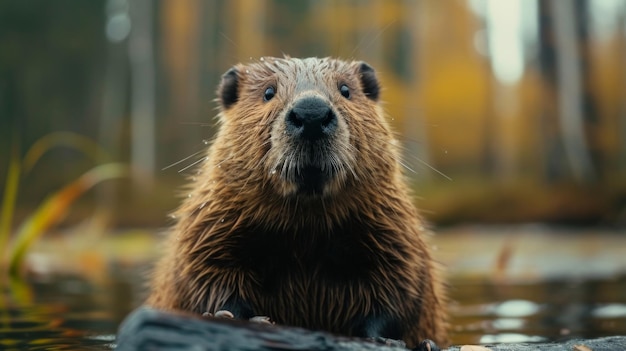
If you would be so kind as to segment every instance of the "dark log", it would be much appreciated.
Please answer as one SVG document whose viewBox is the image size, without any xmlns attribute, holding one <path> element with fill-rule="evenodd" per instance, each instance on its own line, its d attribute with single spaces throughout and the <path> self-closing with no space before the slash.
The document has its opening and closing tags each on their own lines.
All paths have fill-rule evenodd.
<svg viewBox="0 0 626 351">
<path fill-rule="evenodd" d="M 120 327 L 117 340 L 117 350 L 123 351 L 138 350 L 167 350 L 180 351 L 227 350 L 234 351 L 267 350 L 350 351 L 363 350 L 392 351 L 407 351 L 401 344 L 387 345 L 364 339 L 342 337 L 322 332 L 290 327 L 220 318 L 202 318 L 198 316 L 180 313 L 165 312 L 143 307 L 130 314 Z M 494 351 L 533 351 L 537 350 L 558 351 L 587 350 L 583 347 L 575 348 L 580 344 L 594 351 L 626 350 L 626 336 L 615 336 L 588 340 L 571 340 L 561 343 L 484 345 Z M 460 346 L 452 346 L 448 351 L 460 351 Z"/>
<path fill-rule="evenodd" d="M 143 307 L 130 314 L 120 327 L 117 340 L 117 350 L 235 350 L 239 351 L 258 350 L 325 350 L 329 351 L 352 350 L 407 351 L 399 342 L 396 346 L 387 346 L 373 341 L 336 336 L 328 333 L 297 328 L 222 318 L 202 318 L 198 316 L 179 313 L 164 312 L 149 308 Z"/>
</svg>

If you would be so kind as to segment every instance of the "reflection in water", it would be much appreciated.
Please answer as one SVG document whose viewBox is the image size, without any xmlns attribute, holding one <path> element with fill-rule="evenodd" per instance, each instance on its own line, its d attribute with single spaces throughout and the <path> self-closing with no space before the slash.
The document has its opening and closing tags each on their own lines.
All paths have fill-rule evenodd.
<svg viewBox="0 0 626 351">
<path fill-rule="evenodd" d="M 537 313 L 539 309 L 539 305 L 530 301 L 524 300 L 509 300 L 498 304 L 493 309 L 493 314 L 503 317 L 527 317 L 533 315 Z"/>
<path fill-rule="evenodd" d="M 557 280 L 524 284 L 500 284 L 484 281 L 452 281 L 451 298 L 454 302 L 452 310 L 452 337 L 455 344 L 557 341 L 576 337 L 589 338 L 626 334 L 626 277 L 586 280 Z"/>
<path fill-rule="evenodd" d="M 620 303 L 613 303 L 601 305 L 596 307 L 592 312 L 593 317 L 598 318 L 626 318 L 626 304 Z"/>
<path fill-rule="evenodd" d="M 519 318 L 500 318 L 492 321 L 492 325 L 495 329 L 500 330 L 519 330 L 523 328 L 526 324 L 523 319 Z"/>
<path fill-rule="evenodd" d="M 3 311 L 2 320 L 0 324 L 0 349 L 54 350 L 70 350 L 83 349 L 104 350 L 112 348 L 116 326 L 115 319 L 103 313 L 96 317 L 93 312 L 85 311 L 81 313 L 77 311 L 71 311 L 71 306 L 58 306 L 51 308 L 45 304 L 38 307 L 13 306 Z"/>
<path fill-rule="evenodd" d="M 136 304 L 140 294 L 133 293 L 136 286 L 141 286 L 142 281 L 138 274 L 124 274 L 111 280 L 96 283 L 75 277 L 49 277 L 45 280 L 37 280 L 27 283 L 14 281 L 9 284 L 3 284 L 0 300 L 0 349 L 59 350 L 108 350 L 113 348 L 118 324 Z"/>
<path fill-rule="evenodd" d="M 487 334 L 480 337 L 479 343 L 483 344 L 504 343 L 522 343 L 541 342 L 545 342 L 547 338 L 536 336 L 534 336 L 516 333 L 501 333 L 499 334 Z"/>
<path fill-rule="evenodd" d="M 497 284 L 491 281 L 463 280 L 458 279 L 450 281 L 452 305 L 452 341 L 456 344 L 556 341 L 574 337 L 595 337 L 626 334 L 626 276 L 618 279 L 575 281 L 566 280 L 527 284 Z M 0 349 L 63 350 L 107 350 L 114 347 L 117 326 L 130 311 L 141 303 L 144 290 L 142 268 L 131 271 L 119 270 L 105 281 L 93 282 L 74 277 L 47 277 L 46 281 L 38 280 L 27 284 L 16 282 L 3 287 L 0 299 Z"/>
</svg>

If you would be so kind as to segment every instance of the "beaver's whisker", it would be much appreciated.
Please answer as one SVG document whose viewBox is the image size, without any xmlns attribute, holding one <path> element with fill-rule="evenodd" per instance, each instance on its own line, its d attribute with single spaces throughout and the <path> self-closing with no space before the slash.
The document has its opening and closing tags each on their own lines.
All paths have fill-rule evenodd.
<svg viewBox="0 0 626 351">
<path fill-rule="evenodd" d="M 453 181 L 453 179 L 437 169 L 425 161 L 424 161 L 418 157 L 414 156 L 410 156 L 422 164 L 445 178 L 450 181 Z"/>
<path fill-rule="evenodd" d="M 448 180 L 452 181 L 453 179 L 430 164 L 422 159 L 414 155 L 406 153 L 408 151 L 406 147 L 397 141 L 399 139 L 394 139 L 390 141 L 382 140 L 386 143 L 395 147 L 405 155 L 409 156 L 428 168 L 442 176 Z M 401 155 L 397 161 L 402 165 L 402 166 L 408 170 L 413 173 L 418 173 L 413 169 L 412 169 L 407 165 L 411 162 L 408 162 L 405 157 L 404 159 Z"/>
<path fill-rule="evenodd" d="M 181 173 L 194 166 L 200 163 L 208 160 L 208 156 L 203 156 L 203 157 L 199 159 L 191 164 L 177 171 L 179 173 Z"/>
<path fill-rule="evenodd" d="M 219 31 L 219 34 L 229 42 L 237 49 L 239 49 L 239 46 L 230 38 L 223 32 L 221 31 Z"/>
<path fill-rule="evenodd" d="M 186 157 L 167 166 L 162 168 L 161 171 L 162 171 L 166 170 L 183 162 L 201 153 L 206 152 L 206 149 L 202 149 Z"/>
<path fill-rule="evenodd" d="M 382 29 L 378 30 L 377 34 L 372 38 L 371 38 L 367 44 L 363 49 L 364 50 L 368 49 L 373 43 L 377 41 L 380 36 L 390 27 L 395 23 L 397 22 L 397 19 L 395 19 L 391 21 L 386 25 Z M 360 40 L 353 50 L 350 55 L 353 56 L 361 47 L 365 42 L 365 39 L 369 38 L 368 37 L 368 36 L 364 36 L 362 40 Z"/>
<path fill-rule="evenodd" d="M 396 161 L 398 161 L 400 165 L 401 165 L 410 172 L 413 173 L 417 173 L 416 171 L 409 166 L 400 158 Z"/>
</svg>

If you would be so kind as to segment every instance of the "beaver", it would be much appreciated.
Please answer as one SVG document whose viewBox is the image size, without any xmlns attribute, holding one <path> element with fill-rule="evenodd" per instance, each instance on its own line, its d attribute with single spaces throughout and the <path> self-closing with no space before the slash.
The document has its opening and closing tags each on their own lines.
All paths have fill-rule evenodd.
<svg viewBox="0 0 626 351">
<path fill-rule="evenodd" d="M 399 148 L 379 103 L 380 86 L 374 69 L 365 62 L 323 58 L 265 58 L 246 64 L 238 64 L 223 74 L 217 93 L 220 107 L 218 132 L 184 202 L 173 216 L 177 221 L 166 245 L 166 252 L 156 265 L 147 304 L 157 308 L 198 313 L 228 311 L 236 318 L 250 319 L 255 316 L 267 316 L 277 323 L 353 336 L 402 340 L 411 348 L 430 338 L 440 345 L 447 343 L 444 306 L 445 294 L 428 246 L 425 242 L 423 224 L 411 200 L 402 172 Z"/>
</svg>

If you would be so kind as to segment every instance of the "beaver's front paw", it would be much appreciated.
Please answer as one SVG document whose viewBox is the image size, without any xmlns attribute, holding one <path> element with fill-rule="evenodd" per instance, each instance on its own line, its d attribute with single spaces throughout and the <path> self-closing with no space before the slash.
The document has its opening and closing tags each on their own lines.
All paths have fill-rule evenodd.
<svg viewBox="0 0 626 351">
<path fill-rule="evenodd" d="M 227 310 L 219 310 L 213 314 L 209 312 L 204 312 L 201 316 L 205 318 L 209 317 L 220 318 L 234 319 L 235 317 L 233 313 Z M 249 317 L 249 321 L 257 323 L 268 324 L 273 325 L 274 323 L 269 317 L 265 316 L 254 316 L 250 318 Z"/>
<path fill-rule="evenodd" d="M 209 312 L 204 312 L 201 316 L 205 318 L 208 317 L 223 318 L 234 319 L 234 315 L 230 311 L 224 310 L 219 310 L 213 314 Z"/>
<path fill-rule="evenodd" d="M 413 351 L 440 351 L 440 349 L 433 341 L 429 339 L 424 339 L 415 349 L 414 347 Z"/>
<path fill-rule="evenodd" d="M 249 319 L 252 322 L 264 324 L 269 324 L 271 325 L 276 324 L 267 316 L 255 316 Z"/>
</svg>

